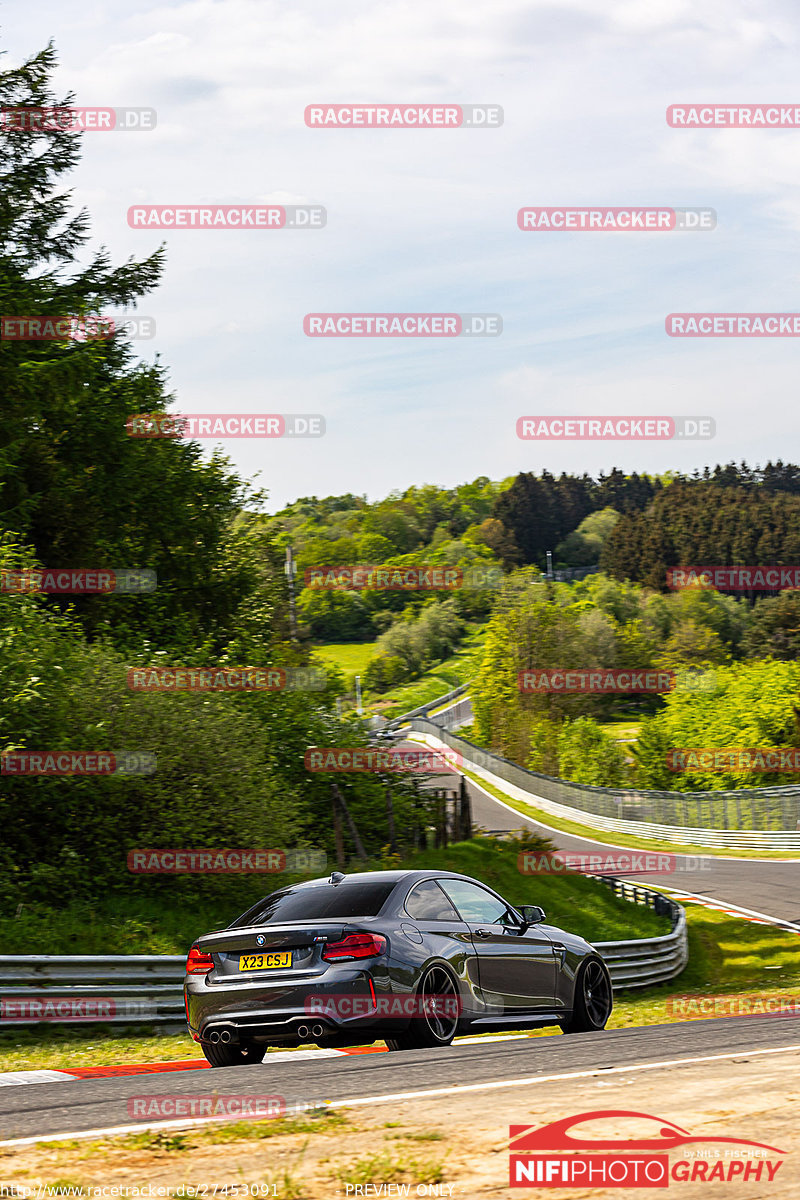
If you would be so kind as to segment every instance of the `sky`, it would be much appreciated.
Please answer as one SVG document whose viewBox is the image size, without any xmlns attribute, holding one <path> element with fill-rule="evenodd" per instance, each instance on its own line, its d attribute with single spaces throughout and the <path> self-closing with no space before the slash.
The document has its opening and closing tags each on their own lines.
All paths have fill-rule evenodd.
<svg viewBox="0 0 800 1200">
<path fill-rule="evenodd" d="M 498 480 L 521 471 L 690 471 L 720 462 L 800 459 L 796 338 L 670 338 L 663 323 L 670 312 L 798 312 L 800 129 L 672 129 L 665 109 L 678 103 L 800 103 L 797 72 L 800 11 L 784 0 L 719 0 L 561 3 L 459 0 L 322 4 L 317 0 L 192 0 L 170 3 L 39 0 L 29 5 L 0 2 L 0 64 L 14 66 L 53 39 L 59 58 L 55 92 L 75 92 L 75 104 L 155 107 L 158 125 L 150 132 L 85 133 L 81 163 L 69 178 L 76 204 L 91 213 L 91 251 L 106 244 L 115 263 L 168 248 L 162 284 L 137 307 L 155 322 L 156 337 L 135 343 L 137 354 L 166 365 L 177 412 L 322 413 L 327 431 L 322 439 L 236 439 L 219 443 L 239 471 L 267 490 L 271 511 L 300 496 L 354 493 L 376 498 L 417 483 L 451 486 L 482 475 Z M 714 418 L 717 435 L 709 441 L 531 442 L 516 437 L 517 417 L 535 415 L 702 415 Z M 718 224 L 709 232 L 521 232 L 516 219 L 521 206 L 710 206 Z M 304 125 L 305 106 L 351 102 L 491 104 L 503 107 L 503 125 L 480 129 L 316 129 Z M 131 204 L 322 204 L 328 224 L 315 230 L 131 229 L 126 218 Z M 311 312 L 499 313 L 504 331 L 495 338 L 309 338 L 302 317 Z"/>
</svg>

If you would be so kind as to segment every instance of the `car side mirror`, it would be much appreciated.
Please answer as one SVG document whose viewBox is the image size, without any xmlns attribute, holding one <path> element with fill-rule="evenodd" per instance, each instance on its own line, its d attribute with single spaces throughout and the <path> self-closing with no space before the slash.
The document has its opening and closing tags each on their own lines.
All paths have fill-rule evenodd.
<svg viewBox="0 0 800 1200">
<path fill-rule="evenodd" d="M 533 905 L 523 905 L 519 910 L 522 915 L 525 929 L 533 925 L 540 923 L 545 920 L 545 912 L 541 907 Z"/>
</svg>

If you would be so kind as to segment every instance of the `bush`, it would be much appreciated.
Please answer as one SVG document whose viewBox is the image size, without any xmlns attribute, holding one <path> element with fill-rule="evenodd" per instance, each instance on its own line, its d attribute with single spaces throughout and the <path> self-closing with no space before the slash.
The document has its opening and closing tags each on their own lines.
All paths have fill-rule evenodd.
<svg viewBox="0 0 800 1200">
<path fill-rule="evenodd" d="M 465 622 L 456 611 L 452 600 L 427 605 L 417 620 L 404 619 L 396 622 L 377 639 L 378 653 L 365 671 L 365 684 L 376 691 L 383 691 L 421 675 L 434 664 L 450 656 L 459 645 L 466 628 Z"/>
<path fill-rule="evenodd" d="M 564 779 L 577 783 L 599 786 L 619 786 L 623 784 L 626 772 L 623 752 L 607 733 L 591 718 L 581 717 L 564 725 L 558 735 L 559 776 Z"/>
</svg>

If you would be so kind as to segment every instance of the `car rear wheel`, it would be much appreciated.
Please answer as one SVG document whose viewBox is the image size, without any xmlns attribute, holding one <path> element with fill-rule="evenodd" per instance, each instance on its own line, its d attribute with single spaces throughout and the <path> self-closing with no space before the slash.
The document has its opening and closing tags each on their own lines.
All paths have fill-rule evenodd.
<svg viewBox="0 0 800 1200">
<path fill-rule="evenodd" d="M 450 972 L 441 966 L 431 966 L 424 972 L 416 993 L 420 1011 L 413 1018 L 408 1029 L 392 1038 L 385 1039 L 388 1050 L 393 1051 L 449 1046 L 456 1033 L 460 1008 L 458 987 Z"/>
<path fill-rule="evenodd" d="M 251 1042 L 229 1043 L 216 1042 L 216 1044 L 204 1041 L 200 1043 L 203 1053 L 211 1067 L 223 1067 L 261 1063 L 267 1047 Z"/>
<path fill-rule="evenodd" d="M 569 1019 L 560 1025 L 565 1034 L 599 1031 L 604 1029 L 611 1013 L 613 1004 L 611 980 L 606 965 L 598 958 L 590 958 L 581 965 L 576 981 L 572 1012 Z"/>
</svg>

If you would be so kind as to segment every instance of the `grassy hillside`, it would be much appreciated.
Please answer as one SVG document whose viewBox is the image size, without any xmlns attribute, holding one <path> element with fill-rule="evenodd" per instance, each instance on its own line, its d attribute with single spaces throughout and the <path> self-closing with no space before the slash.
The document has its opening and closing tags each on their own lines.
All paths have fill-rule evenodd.
<svg viewBox="0 0 800 1200">
<path fill-rule="evenodd" d="M 181 903 L 178 887 L 172 905 L 164 897 L 136 900 L 111 897 L 102 907 L 73 906 L 58 910 L 27 906 L 18 917 L 0 920 L 0 941 L 6 954 L 182 954 L 201 932 L 227 925 L 244 906 Z M 541 904 L 550 923 L 563 925 L 590 940 L 611 940 L 668 932 L 668 924 L 649 910 L 617 899 L 606 886 L 580 876 L 526 876 L 517 871 L 517 849 L 486 839 L 478 839 L 439 851 L 429 850 L 400 861 L 400 867 L 450 869 L 485 881 L 513 904 Z M 254 899 L 284 884 L 284 879 L 254 881 Z M 372 863 L 370 869 L 380 869 L 380 863 Z"/>
<path fill-rule="evenodd" d="M 428 850 L 414 856 L 413 867 L 436 867 L 469 875 L 485 882 L 513 904 L 539 904 L 545 911 L 548 923 L 559 925 L 592 941 L 606 941 L 658 935 L 669 932 L 669 920 L 656 916 L 652 910 L 618 899 L 607 885 L 574 873 L 567 875 L 523 875 L 517 870 L 518 849 L 487 839 L 476 839 L 471 842 L 457 844 L 444 850 Z"/>
<path fill-rule="evenodd" d="M 379 714 L 388 718 L 420 706 L 471 680 L 477 671 L 485 640 L 485 622 L 477 625 L 466 635 L 460 648 L 452 655 L 415 680 L 379 694 L 363 687 L 363 676 L 367 666 L 377 652 L 376 641 L 318 644 L 313 649 L 315 657 L 341 670 L 345 679 L 345 687 L 351 695 L 355 692 L 355 674 L 362 675 L 362 691 L 366 712 Z"/>
<path fill-rule="evenodd" d="M 325 663 L 338 668 L 343 673 L 345 680 L 345 686 L 348 691 L 355 691 L 355 675 L 363 675 L 368 664 L 376 653 L 376 644 L 373 640 L 367 642 L 339 643 L 332 643 L 314 646 L 314 655 Z"/>
<path fill-rule="evenodd" d="M 481 625 L 466 637 L 458 651 L 418 679 L 372 698 L 371 711 L 379 712 L 387 718 L 416 708 L 471 680 L 477 671 L 485 640 L 485 625 Z"/>
</svg>

